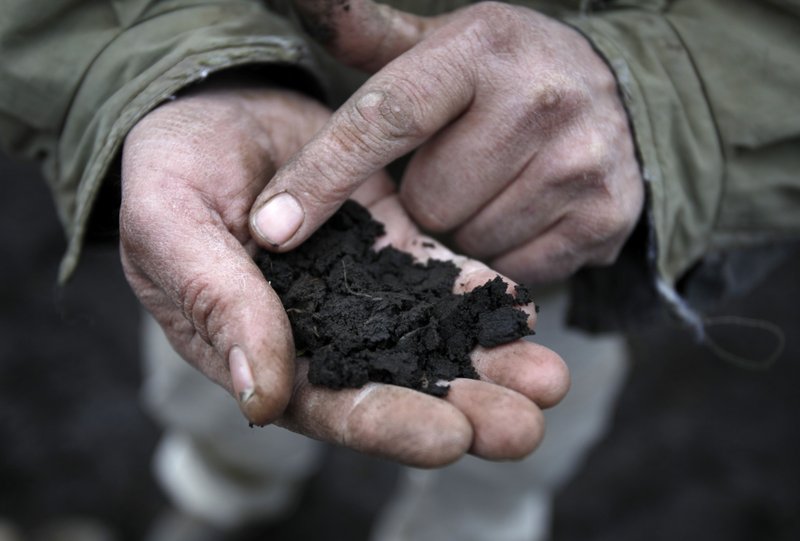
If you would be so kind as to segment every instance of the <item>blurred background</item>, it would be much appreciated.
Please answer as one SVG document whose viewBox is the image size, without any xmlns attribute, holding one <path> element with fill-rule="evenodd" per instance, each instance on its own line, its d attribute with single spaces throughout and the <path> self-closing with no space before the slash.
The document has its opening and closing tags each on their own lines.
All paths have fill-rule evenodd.
<svg viewBox="0 0 800 541">
<path fill-rule="evenodd" d="M 66 531 L 91 532 L 95 539 L 140 540 L 168 507 L 152 478 L 150 460 L 160 430 L 142 410 L 138 398 L 140 383 L 138 305 L 124 281 L 114 243 L 88 248 L 76 276 L 64 289 L 56 286 L 57 265 L 66 245 L 46 188 L 35 168 L 0 157 L 0 441 L 0 541 L 63 539 Z M 719 314 L 739 314 L 779 324 L 786 336 L 786 347 L 773 368 L 764 372 L 745 370 L 720 360 L 681 331 L 661 328 L 631 337 L 634 365 L 616 408 L 612 427 L 556 501 L 553 538 L 557 541 L 598 540 L 800 540 L 800 342 L 795 331 L 800 328 L 800 257 L 794 257 L 770 275 L 758 289 L 717 309 Z M 263 525 L 239 536 L 243 539 L 365 540 L 377 512 L 388 499 L 399 474 L 395 465 L 337 448 L 329 448 L 321 471 L 307 485 L 296 513 L 275 524 Z M 748 339 L 748 334 L 732 328 L 719 330 L 725 343 Z M 71 539 L 89 539 L 87 532 Z"/>
</svg>

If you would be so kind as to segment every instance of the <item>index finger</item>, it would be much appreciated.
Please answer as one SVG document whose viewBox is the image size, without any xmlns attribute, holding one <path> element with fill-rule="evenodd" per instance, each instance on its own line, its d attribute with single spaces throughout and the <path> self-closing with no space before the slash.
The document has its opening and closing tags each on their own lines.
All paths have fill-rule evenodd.
<svg viewBox="0 0 800 541">
<path fill-rule="evenodd" d="M 389 64 L 365 83 L 329 120 L 319 133 L 279 170 L 256 201 L 251 212 L 250 227 L 254 236 L 265 247 L 279 251 L 290 250 L 303 242 L 369 177 L 396 159 L 411 151 L 440 129 L 448 124 L 469 106 L 475 93 L 474 64 L 465 52 L 468 43 L 458 34 L 453 38 L 443 36 L 423 42 Z"/>
</svg>

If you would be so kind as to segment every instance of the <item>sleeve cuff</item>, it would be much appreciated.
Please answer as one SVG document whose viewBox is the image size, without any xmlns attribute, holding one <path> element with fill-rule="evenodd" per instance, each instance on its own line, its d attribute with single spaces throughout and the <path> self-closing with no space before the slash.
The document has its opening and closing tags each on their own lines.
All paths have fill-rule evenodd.
<svg viewBox="0 0 800 541">
<path fill-rule="evenodd" d="M 674 314 L 696 329 L 701 328 L 699 317 L 676 291 L 676 283 L 699 260 L 707 249 L 723 190 L 723 157 L 717 129 L 700 79 L 690 56 L 664 14 L 650 11 L 622 10 L 568 18 L 565 22 L 583 33 L 615 73 L 623 101 L 629 115 L 647 192 L 646 223 L 648 227 L 646 258 L 654 276 L 652 285 Z"/>
<path fill-rule="evenodd" d="M 60 157 L 55 190 L 59 192 L 60 214 L 67 228 L 68 246 L 59 270 L 59 281 L 64 283 L 75 270 L 87 231 L 91 211 L 104 178 L 117 157 L 126 133 L 148 112 L 186 86 L 204 79 L 213 72 L 239 66 L 255 64 L 276 64 L 296 66 L 308 72 L 317 80 L 322 81 L 310 50 L 302 39 L 293 33 L 289 22 L 270 13 L 256 3 L 195 5 L 170 11 L 147 18 L 119 34 L 95 59 L 79 87 L 65 122 L 58 153 Z"/>
</svg>

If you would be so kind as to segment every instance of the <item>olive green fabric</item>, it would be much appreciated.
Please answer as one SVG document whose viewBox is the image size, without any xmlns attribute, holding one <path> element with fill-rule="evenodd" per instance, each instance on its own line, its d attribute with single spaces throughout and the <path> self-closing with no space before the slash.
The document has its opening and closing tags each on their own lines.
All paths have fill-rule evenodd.
<svg viewBox="0 0 800 541">
<path fill-rule="evenodd" d="M 650 254 L 659 284 L 669 289 L 708 253 L 798 236 L 800 227 L 800 2 L 789 0 L 617 0 L 514 1 L 559 17 L 585 34 L 615 72 L 630 116 L 649 197 L 648 218 L 654 234 Z M 246 64 L 288 63 L 306 70 L 324 86 L 353 90 L 342 77 L 348 70 L 333 69 L 286 17 L 288 1 L 96 0 L 3 0 L 0 24 L 0 141 L 7 152 L 41 161 L 70 241 L 62 266 L 62 279 L 74 271 L 100 185 L 107 176 L 128 130 L 146 113 L 180 89 L 214 71 Z M 470 4 L 459 0 L 400 0 L 389 3 L 419 14 L 438 13 Z"/>
<path fill-rule="evenodd" d="M 309 48 L 285 20 L 266 10 L 260 3 L 247 1 L 147 0 L 86 1 L 67 0 L 3 1 L 0 30 L 0 136 L 3 148 L 12 154 L 41 161 L 70 242 L 61 267 L 61 279 L 68 277 L 76 267 L 92 207 L 101 183 L 117 155 L 125 135 L 141 117 L 182 88 L 208 76 L 211 72 L 244 64 L 265 63 L 290 63 L 316 73 Z"/>
<path fill-rule="evenodd" d="M 755 244 L 797 237 L 800 232 L 800 15 L 797 2 L 728 0 L 640 1 L 607 2 L 604 10 L 570 17 L 567 21 L 584 32 L 608 61 L 616 73 L 632 121 L 650 197 L 650 215 L 656 235 L 655 262 L 660 276 L 670 287 L 706 254 Z"/>
</svg>

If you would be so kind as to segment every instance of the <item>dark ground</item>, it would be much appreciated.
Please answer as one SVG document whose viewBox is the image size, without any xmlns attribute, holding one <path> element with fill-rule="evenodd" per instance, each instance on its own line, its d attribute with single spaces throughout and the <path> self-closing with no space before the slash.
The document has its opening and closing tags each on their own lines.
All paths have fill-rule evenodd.
<svg viewBox="0 0 800 541">
<path fill-rule="evenodd" d="M 31 531 L 58 517 L 82 515 L 96 516 L 113 526 L 124 539 L 137 540 L 165 504 L 149 475 L 149 456 L 159 432 L 137 404 L 138 381 L 137 306 L 122 277 L 114 246 L 91 248 L 74 280 L 65 290 L 55 288 L 56 265 L 65 244 L 45 188 L 32 168 L 0 159 L 0 218 L 2 254 L 0 269 L 0 517 Z M 730 540 L 800 540 L 800 366 L 800 345 L 794 331 L 800 327 L 800 258 L 795 258 L 769 277 L 765 285 L 746 298 L 722 307 L 719 313 L 748 315 L 780 323 L 787 336 L 786 349 L 773 369 L 765 373 L 748 372 L 719 361 L 681 332 L 660 330 L 634 338 L 636 363 L 618 406 L 613 429 L 594 451 L 578 477 L 560 494 L 556 504 L 555 541 Z M 331 539 L 364 540 L 375 512 L 386 499 L 397 473 L 392 465 L 339 449 L 330 449 L 322 472 L 313 479 L 301 503 L 300 513 L 251 537 L 275 539 Z"/>
</svg>

